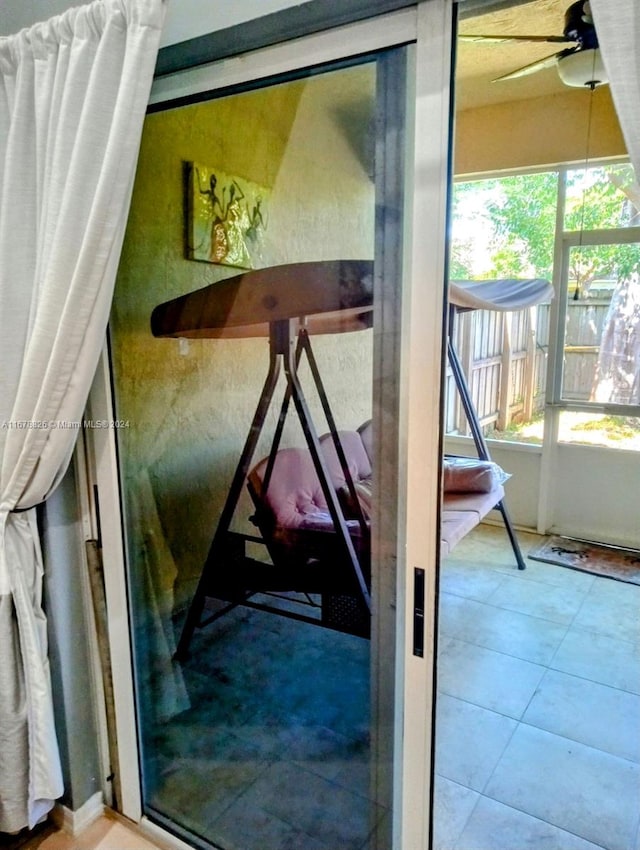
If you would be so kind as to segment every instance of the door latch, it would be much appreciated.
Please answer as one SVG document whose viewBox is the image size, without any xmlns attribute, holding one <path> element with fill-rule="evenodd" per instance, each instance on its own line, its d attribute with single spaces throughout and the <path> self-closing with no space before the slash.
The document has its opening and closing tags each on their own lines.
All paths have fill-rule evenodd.
<svg viewBox="0 0 640 850">
<path fill-rule="evenodd" d="M 413 654 L 418 657 L 424 657 L 425 595 L 425 573 L 424 569 L 414 568 L 414 599 L 413 622 Z"/>
</svg>

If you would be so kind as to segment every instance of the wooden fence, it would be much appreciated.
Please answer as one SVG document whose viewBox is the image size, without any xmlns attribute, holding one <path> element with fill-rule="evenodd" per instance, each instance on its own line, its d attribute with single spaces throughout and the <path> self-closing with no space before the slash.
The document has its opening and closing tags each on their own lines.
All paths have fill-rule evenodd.
<svg viewBox="0 0 640 850">
<path fill-rule="evenodd" d="M 599 299 L 587 302 L 568 301 L 563 389 L 563 398 L 570 400 L 589 400 L 594 380 L 600 342 L 605 321 L 609 307 L 610 299 Z"/>
<path fill-rule="evenodd" d="M 457 314 L 454 335 L 455 345 L 468 381 L 473 401 L 484 431 L 504 430 L 512 423 L 528 422 L 544 408 L 549 330 L 549 304 L 511 313 L 476 311 Z M 600 340 L 609 302 L 605 298 L 592 301 L 568 301 L 563 397 L 568 400 L 588 400 L 592 389 Z M 450 370 L 446 368 L 446 406 L 445 426 L 448 433 L 468 434 L 469 430 Z"/>
</svg>

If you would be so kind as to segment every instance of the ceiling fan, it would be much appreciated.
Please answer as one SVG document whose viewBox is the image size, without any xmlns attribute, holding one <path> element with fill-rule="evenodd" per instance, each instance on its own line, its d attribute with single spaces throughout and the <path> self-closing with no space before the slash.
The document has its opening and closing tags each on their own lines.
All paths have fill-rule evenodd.
<svg viewBox="0 0 640 850">
<path fill-rule="evenodd" d="M 570 5 L 565 13 L 563 35 L 460 35 L 459 40 L 467 42 L 479 42 L 496 43 L 519 42 L 567 44 L 571 45 L 551 55 L 524 66 L 497 78 L 495 81 L 505 81 L 532 74 L 547 68 L 556 66 L 560 77 L 566 85 L 593 89 L 608 81 L 605 69 L 603 65 L 589 0 L 579 0 Z"/>
</svg>

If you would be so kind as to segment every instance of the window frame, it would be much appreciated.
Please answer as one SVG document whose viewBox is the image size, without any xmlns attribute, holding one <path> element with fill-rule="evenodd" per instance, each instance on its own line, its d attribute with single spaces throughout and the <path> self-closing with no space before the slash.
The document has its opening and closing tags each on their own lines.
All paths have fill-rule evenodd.
<svg viewBox="0 0 640 850">
<path fill-rule="evenodd" d="M 565 331 L 566 327 L 570 254 L 572 248 L 605 245 L 640 244 L 640 226 L 590 230 L 580 231 L 562 231 L 556 235 L 556 249 L 560 257 L 560 264 L 558 269 L 554 258 L 554 287 L 557 293 L 552 306 L 552 326 L 553 338 L 550 333 L 549 348 L 554 347 L 556 352 L 553 363 L 547 374 L 547 405 L 560 411 L 603 413 L 607 415 L 626 416 L 640 416 L 640 404 L 634 405 L 605 402 L 567 400 L 563 394 Z M 565 168 L 560 172 L 559 179 L 565 179 L 570 168 Z M 558 217 L 563 215 L 565 208 L 558 203 Z"/>
<path fill-rule="evenodd" d="M 568 400 L 562 398 L 562 389 L 564 369 L 564 347 L 569 277 L 569 257 L 571 248 L 578 246 L 640 243 L 640 226 L 586 230 L 565 230 L 564 225 L 566 213 L 566 187 L 569 173 L 581 167 L 585 169 L 630 164 L 629 157 L 615 157 L 591 160 L 587 163 L 568 163 L 519 169 L 458 175 L 454 179 L 454 193 L 456 184 L 469 182 L 484 181 L 535 174 L 557 173 L 556 217 L 553 250 L 553 269 L 552 282 L 556 295 L 551 303 L 545 397 L 545 427 L 542 443 L 536 445 L 513 439 L 508 441 L 487 435 L 496 445 L 530 449 L 540 448 L 550 439 L 554 442 L 558 442 L 557 425 L 560 414 L 565 411 L 599 413 L 618 416 L 640 416 L 640 405 Z M 468 436 L 446 431 L 446 438 L 470 440 Z M 554 427 L 548 428 L 548 415 L 554 413 Z"/>
</svg>

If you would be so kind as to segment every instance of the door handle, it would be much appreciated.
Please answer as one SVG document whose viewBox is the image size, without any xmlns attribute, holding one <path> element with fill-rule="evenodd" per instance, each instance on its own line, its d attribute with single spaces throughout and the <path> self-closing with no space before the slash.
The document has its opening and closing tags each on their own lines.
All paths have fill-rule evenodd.
<svg viewBox="0 0 640 850">
<path fill-rule="evenodd" d="M 425 573 L 424 569 L 414 568 L 414 597 L 413 620 L 413 654 L 418 657 L 424 657 L 424 631 L 425 619 L 424 615 L 425 597 Z"/>
</svg>

